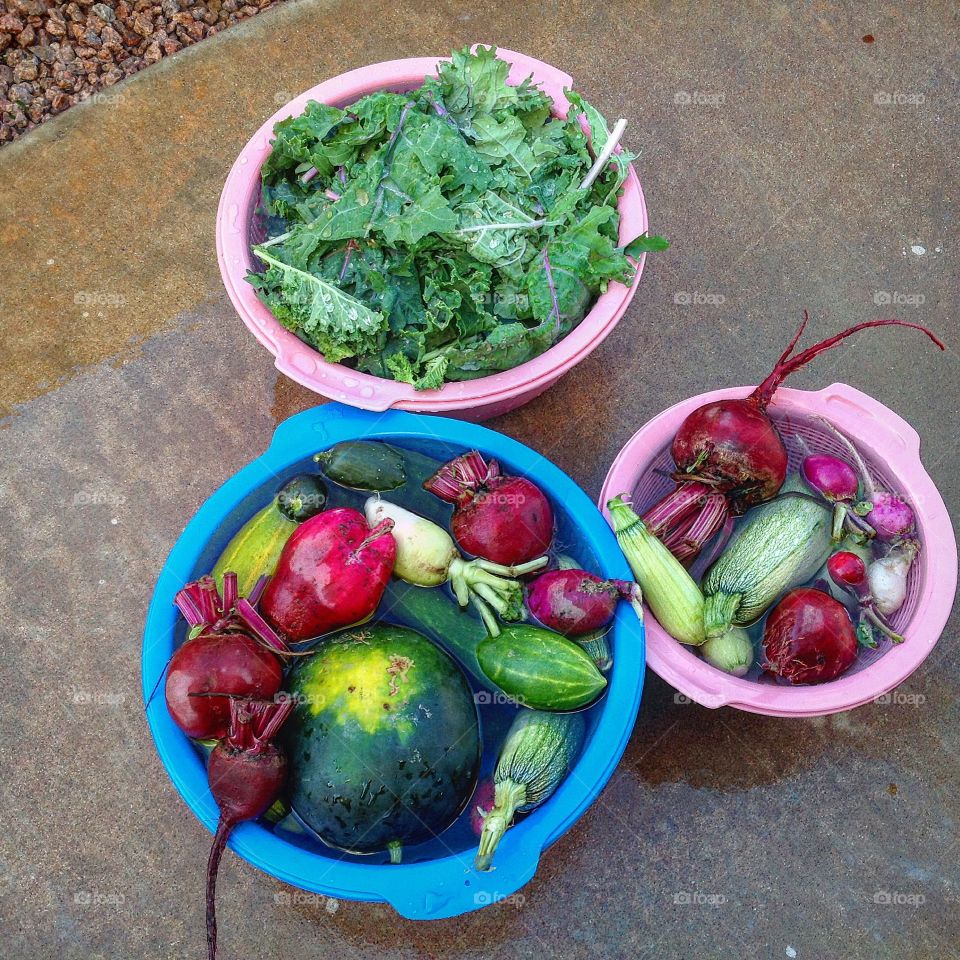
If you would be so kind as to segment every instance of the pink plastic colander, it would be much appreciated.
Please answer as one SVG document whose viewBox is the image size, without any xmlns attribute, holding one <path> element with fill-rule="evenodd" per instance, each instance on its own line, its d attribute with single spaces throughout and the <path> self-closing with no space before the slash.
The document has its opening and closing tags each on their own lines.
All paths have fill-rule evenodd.
<svg viewBox="0 0 960 960">
<path fill-rule="evenodd" d="M 283 327 L 260 301 L 244 277 L 255 264 L 249 247 L 264 238 L 255 213 L 260 194 L 260 168 L 270 152 L 273 127 L 278 121 L 301 114 L 310 100 L 343 107 L 366 94 L 380 90 L 405 91 L 417 88 L 426 77 L 436 75 L 439 58 L 413 58 L 375 64 L 345 73 L 312 88 L 280 108 L 246 144 L 230 171 L 221 196 L 216 226 L 218 260 L 226 290 L 240 317 L 257 339 L 274 355 L 276 368 L 297 382 L 322 395 L 367 410 L 382 411 L 392 407 L 413 411 L 456 415 L 469 420 L 482 420 L 518 407 L 542 393 L 601 343 L 620 319 L 634 295 L 645 262 L 642 256 L 631 286 L 612 282 L 580 324 L 556 345 L 538 357 L 511 370 L 467 382 L 446 384 L 441 390 L 415 391 L 411 386 L 357 372 L 344 365 L 326 362 L 320 354 Z M 497 56 L 511 64 L 509 82 L 517 84 L 530 75 L 555 102 L 559 115 L 565 116 L 570 106 L 562 90 L 574 86 L 571 77 L 552 66 L 500 47 Z M 619 204 L 621 244 L 629 242 L 649 228 L 645 204 L 640 182 L 631 166 Z"/>
<path fill-rule="evenodd" d="M 846 384 L 835 384 L 817 392 L 780 388 L 767 412 L 775 421 L 790 454 L 790 469 L 796 469 L 804 454 L 800 436 L 811 451 L 830 453 L 849 459 L 849 455 L 818 418 L 825 418 L 855 444 L 880 487 L 901 494 L 914 509 L 922 549 L 909 574 L 907 598 L 891 622 L 906 641 L 894 647 L 886 639 L 874 650 L 861 650 L 852 668 L 833 682 L 811 686 L 785 686 L 761 675 L 757 667 L 743 679 L 733 677 L 707 664 L 696 652 L 672 639 L 650 615 L 647 619 L 647 661 L 650 668 L 688 698 L 707 707 L 730 706 L 752 712 L 777 716 L 817 716 L 847 710 L 882 697 L 902 682 L 922 663 L 938 640 L 951 611 L 957 586 L 957 547 L 950 520 L 941 496 L 920 462 L 920 438 L 911 426 L 887 407 Z M 746 397 L 754 388 L 738 387 L 702 394 L 671 407 L 644 425 L 624 447 L 609 470 L 599 501 L 604 513 L 607 500 L 621 493 L 629 493 L 639 514 L 674 486 L 668 475 L 675 469 L 670 450 L 673 438 L 684 419 L 699 406 L 715 400 Z"/>
</svg>

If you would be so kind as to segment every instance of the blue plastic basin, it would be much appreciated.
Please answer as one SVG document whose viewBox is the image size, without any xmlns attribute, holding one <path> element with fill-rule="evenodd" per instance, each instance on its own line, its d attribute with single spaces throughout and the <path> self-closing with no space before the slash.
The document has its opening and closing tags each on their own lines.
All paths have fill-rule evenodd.
<svg viewBox="0 0 960 960">
<path fill-rule="evenodd" d="M 259 823 L 243 824 L 234 831 L 229 846 L 248 862 L 286 883 L 334 898 L 388 903 L 409 919 L 437 919 L 459 915 L 514 895 L 533 877 L 543 850 L 568 830 L 596 798 L 614 771 L 633 729 L 641 697 L 645 661 L 643 628 L 627 605 L 621 603 L 612 634 L 614 665 L 605 699 L 590 711 L 589 736 L 578 762 L 553 796 L 507 832 L 499 847 L 493 872 L 481 873 L 472 868 L 475 848 L 431 860 L 394 865 L 365 863 L 360 859 L 290 842 Z M 172 601 L 181 586 L 209 571 L 218 553 L 241 524 L 270 499 L 284 479 L 308 467 L 312 454 L 342 440 L 374 437 L 429 449 L 429 443 L 478 450 L 499 460 L 510 472 L 532 477 L 554 503 L 576 518 L 581 543 L 594 554 L 603 576 L 628 579 L 632 576 L 609 527 L 587 495 L 556 466 L 526 446 L 485 427 L 452 419 L 398 412 L 370 413 L 333 403 L 298 414 L 278 426 L 269 449 L 229 480 L 203 504 L 177 541 L 159 577 L 146 620 L 142 662 L 143 695 L 148 699 L 185 630 Z M 160 756 L 178 792 L 210 832 L 216 828 L 218 809 L 208 790 L 204 761 L 189 739 L 173 724 L 160 689 L 147 707 L 147 718 Z"/>
</svg>

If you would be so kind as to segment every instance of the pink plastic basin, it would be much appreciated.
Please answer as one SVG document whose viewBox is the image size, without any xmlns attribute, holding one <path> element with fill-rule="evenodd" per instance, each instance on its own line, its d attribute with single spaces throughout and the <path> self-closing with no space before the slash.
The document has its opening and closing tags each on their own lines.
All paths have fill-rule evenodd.
<svg viewBox="0 0 960 960">
<path fill-rule="evenodd" d="M 281 120 L 301 114 L 310 100 L 342 107 L 375 90 L 407 91 L 420 86 L 426 77 L 436 75 L 439 58 L 413 58 L 375 64 L 345 73 L 312 88 L 280 108 L 254 135 L 240 153 L 229 174 L 220 199 L 216 227 L 218 261 L 226 290 L 240 317 L 257 339 L 274 355 L 276 368 L 292 379 L 322 395 L 367 410 L 382 411 L 392 407 L 413 411 L 457 415 L 464 419 L 479 420 L 508 411 L 536 397 L 596 348 L 617 324 L 634 295 L 646 257 L 641 257 L 631 286 L 612 282 L 574 331 L 540 356 L 508 371 L 462 383 L 448 383 L 441 390 L 415 391 L 411 386 L 357 372 L 345 366 L 325 361 L 322 355 L 283 327 L 257 297 L 244 275 L 255 266 L 250 246 L 263 238 L 255 214 L 260 194 L 260 169 L 271 148 L 274 125 Z M 497 55 L 511 64 L 509 82 L 517 84 L 530 75 L 554 101 L 559 115 L 565 116 L 570 106 L 562 90 L 574 86 L 571 77 L 552 66 L 500 47 Z M 640 181 L 631 167 L 619 204 L 621 244 L 629 242 L 649 228 Z"/>
<path fill-rule="evenodd" d="M 843 711 L 881 698 L 903 681 L 922 663 L 938 640 L 951 611 L 957 586 L 957 549 L 951 522 L 940 494 L 920 462 L 920 439 L 911 426 L 887 407 L 846 384 L 835 384 L 815 393 L 781 387 L 768 410 L 784 438 L 790 457 L 790 469 L 796 469 L 803 455 L 794 438 L 801 435 L 813 449 L 846 457 L 845 451 L 816 418 L 825 417 L 854 443 L 880 485 L 903 496 L 914 508 L 922 551 L 909 572 L 907 597 L 892 623 L 906 640 L 895 647 L 885 640 L 873 651 L 862 650 L 848 672 L 830 683 L 807 686 L 783 686 L 754 670 L 744 678 L 735 678 L 709 665 L 696 652 L 671 638 L 650 614 L 647 619 L 647 662 L 651 669 L 687 697 L 707 707 L 729 706 L 752 712 L 777 716 L 816 716 Z M 622 449 L 607 475 L 600 498 L 601 509 L 612 496 L 629 493 L 639 514 L 674 486 L 667 474 L 675 469 L 669 448 L 682 421 L 697 407 L 715 400 L 745 397 L 755 388 L 738 387 L 698 395 L 668 409 L 644 425 Z"/>
</svg>

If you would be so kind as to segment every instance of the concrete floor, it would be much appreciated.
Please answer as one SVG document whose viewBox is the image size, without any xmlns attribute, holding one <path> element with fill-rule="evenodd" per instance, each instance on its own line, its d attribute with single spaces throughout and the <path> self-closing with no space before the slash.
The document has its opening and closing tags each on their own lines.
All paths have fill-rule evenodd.
<svg viewBox="0 0 960 960">
<path fill-rule="evenodd" d="M 851 322 L 893 312 L 883 297 L 900 298 L 899 315 L 931 325 L 951 346 L 945 355 L 909 332 L 877 331 L 821 359 L 791 382 L 811 388 L 844 379 L 898 410 L 923 436 L 925 463 L 954 513 L 960 503 L 955 230 L 958 23 L 950 3 L 722 4 L 583 2 L 370 3 L 298 0 L 184 52 L 113 89 L 114 100 L 76 107 L 0 153 L 5 350 L 0 361 L 2 492 L 8 518 L 0 531 L 1 705 L 0 958 L 183 958 L 202 955 L 202 876 L 209 837 L 178 797 L 153 751 L 139 695 L 139 636 L 153 580 L 185 521 L 213 489 L 266 446 L 274 425 L 316 399 L 281 376 L 237 320 L 221 288 L 212 239 L 215 205 L 229 165 L 250 133 L 283 101 L 323 78 L 371 62 L 493 41 L 555 63 L 609 116 L 626 115 L 655 231 L 669 235 L 674 247 L 651 261 L 631 310 L 604 345 L 544 397 L 491 424 L 549 455 L 594 497 L 619 446 L 651 415 L 684 397 L 724 384 L 758 382 L 807 307 L 816 337 Z M 821 720 L 789 722 L 675 703 L 673 691 L 651 674 L 627 755 L 600 800 L 546 856 L 521 905 L 502 903 L 460 920 L 417 926 L 376 905 L 290 902 L 284 887 L 228 854 L 221 874 L 222 956 L 384 958 L 821 958 L 922 960 L 960 956 L 960 711 L 957 619 L 894 703 Z"/>
</svg>

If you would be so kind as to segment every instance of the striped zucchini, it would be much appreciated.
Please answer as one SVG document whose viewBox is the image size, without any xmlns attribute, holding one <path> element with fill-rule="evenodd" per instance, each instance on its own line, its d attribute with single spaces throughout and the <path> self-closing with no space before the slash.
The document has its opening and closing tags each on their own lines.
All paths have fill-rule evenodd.
<svg viewBox="0 0 960 960">
<path fill-rule="evenodd" d="M 810 580 L 828 557 L 833 547 L 831 537 L 832 513 L 825 504 L 801 492 L 803 488 L 796 477 L 791 477 L 778 497 L 753 509 L 722 554 L 707 572 L 702 581 L 705 604 L 704 617 L 706 637 L 722 636 L 731 626 L 746 626 L 758 620 L 784 592 Z"/>
<path fill-rule="evenodd" d="M 550 797 L 567 774 L 580 752 L 585 736 L 585 722 L 581 714 L 554 714 L 524 709 L 515 718 L 502 747 L 494 773 L 495 805 L 485 816 L 476 859 L 476 869 L 489 871 L 494 854 L 503 835 L 512 823 L 516 812 L 530 810 L 542 804 Z"/>
<path fill-rule="evenodd" d="M 700 645 L 705 639 L 703 620 L 704 599 L 699 587 L 681 563 L 661 542 L 623 499 L 623 494 L 609 501 L 607 505 L 615 535 L 643 593 L 643 598 L 661 626 L 671 636 L 683 644 Z"/>
</svg>

